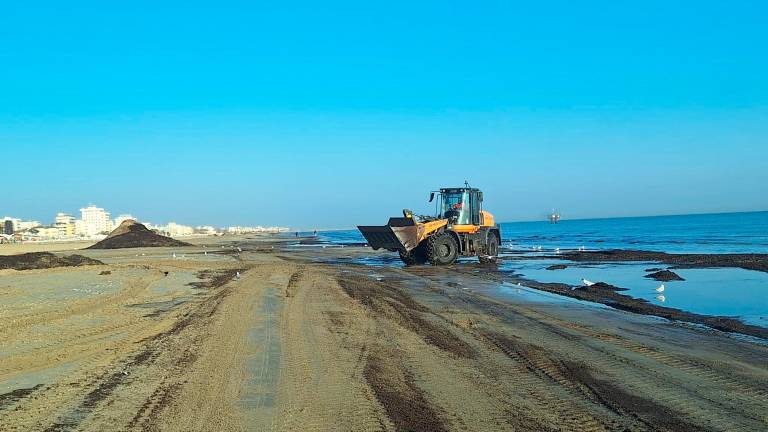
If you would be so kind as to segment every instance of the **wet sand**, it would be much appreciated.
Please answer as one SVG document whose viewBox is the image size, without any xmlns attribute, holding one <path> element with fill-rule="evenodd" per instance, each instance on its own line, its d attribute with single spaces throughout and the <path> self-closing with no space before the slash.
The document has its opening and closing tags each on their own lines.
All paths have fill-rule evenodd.
<svg viewBox="0 0 768 432">
<path fill-rule="evenodd" d="M 373 253 L 363 248 L 283 248 L 283 244 L 266 239 L 235 242 L 243 251 L 234 250 L 232 240 L 206 241 L 207 247 L 109 250 L 80 252 L 106 264 L 100 266 L 0 272 L 0 332 L 4 349 L 0 353 L 0 425 L 2 430 L 223 430 L 524 430 L 529 431 L 622 430 L 766 430 L 768 426 L 768 344 L 706 328 L 575 301 L 541 301 L 538 296 L 492 296 L 504 276 L 475 264 L 464 263 L 445 268 L 359 265 L 353 260 Z"/>
</svg>

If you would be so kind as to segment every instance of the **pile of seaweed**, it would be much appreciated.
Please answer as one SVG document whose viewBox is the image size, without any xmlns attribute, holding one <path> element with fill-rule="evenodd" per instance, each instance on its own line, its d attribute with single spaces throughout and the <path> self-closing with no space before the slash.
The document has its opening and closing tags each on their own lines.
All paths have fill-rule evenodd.
<svg viewBox="0 0 768 432">
<path fill-rule="evenodd" d="M 140 223 L 133 220 L 124 220 L 120 226 L 113 231 L 103 240 L 86 249 L 111 249 L 130 248 L 153 247 L 174 247 L 191 246 L 190 244 L 173 239 L 153 232 Z"/>
<path fill-rule="evenodd" d="M 720 267 L 729 267 L 768 272 L 768 254 L 747 253 L 743 254 L 670 254 L 662 252 L 633 250 L 607 250 L 603 251 L 587 251 L 571 252 L 555 258 L 564 258 L 571 261 L 588 262 L 650 261 L 673 265 L 673 268 L 697 268 Z"/>
<path fill-rule="evenodd" d="M 49 252 L 34 252 L 24 254 L 5 256 L 0 256 L 0 270 L 5 269 L 22 270 L 45 269 L 59 267 L 69 267 L 93 265 L 103 265 L 104 263 L 100 261 L 80 255 L 75 255 L 59 256 Z"/>
</svg>

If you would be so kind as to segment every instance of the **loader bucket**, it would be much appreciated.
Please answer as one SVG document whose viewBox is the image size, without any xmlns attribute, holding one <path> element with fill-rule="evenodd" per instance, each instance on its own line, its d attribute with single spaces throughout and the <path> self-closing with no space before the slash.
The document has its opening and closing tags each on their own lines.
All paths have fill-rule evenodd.
<svg viewBox="0 0 768 432">
<path fill-rule="evenodd" d="M 366 239 L 368 243 L 374 250 L 385 249 L 392 251 L 409 251 L 418 246 L 418 233 L 419 227 L 415 224 L 411 218 L 390 218 L 389 224 L 382 226 L 358 226 L 358 228 Z"/>
</svg>

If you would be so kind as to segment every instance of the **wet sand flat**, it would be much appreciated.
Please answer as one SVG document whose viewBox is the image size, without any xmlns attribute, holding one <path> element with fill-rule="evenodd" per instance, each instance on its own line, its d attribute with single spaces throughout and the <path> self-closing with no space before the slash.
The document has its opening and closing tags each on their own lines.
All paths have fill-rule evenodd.
<svg viewBox="0 0 768 432">
<path fill-rule="evenodd" d="M 489 295 L 498 278 L 475 263 L 462 263 L 448 268 L 383 266 L 374 268 L 354 263 L 348 258 L 371 253 L 361 248 L 332 249 L 308 248 L 291 250 L 268 240 L 238 241 L 241 251 L 208 242 L 205 255 L 194 249 L 170 259 L 171 250 L 87 251 L 83 254 L 106 263 L 92 268 L 6 271 L 0 275 L 0 332 L 4 349 L 0 354 L 0 425 L 2 430 L 317 430 L 522 430 L 526 431 L 765 430 L 768 426 L 768 346 L 756 339 L 743 338 L 705 328 L 573 301 L 553 302 Z"/>
</svg>

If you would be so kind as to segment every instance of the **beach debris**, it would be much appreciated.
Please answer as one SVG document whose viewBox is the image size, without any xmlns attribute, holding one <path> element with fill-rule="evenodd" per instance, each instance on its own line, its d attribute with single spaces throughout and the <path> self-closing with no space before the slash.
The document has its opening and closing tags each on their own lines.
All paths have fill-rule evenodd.
<svg viewBox="0 0 768 432">
<path fill-rule="evenodd" d="M 581 281 L 584 286 L 590 286 L 595 285 L 595 283 L 584 278 L 582 278 Z"/>
<path fill-rule="evenodd" d="M 583 281 L 590 283 L 589 285 L 585 284 L 574 288 L 575 289 L 583 291 L 597 292 L 620 291 L 627 291 L 627 289 L 619 287 L 603 282 L 592 282 L 585 280 Z"/>
<path fill-rule="evenodd" d="M 661 293 L 665 291 L 665 287 L 663 283 L 658 287 L 654 290 L 659 293 Z"/>
<path fill-rule="evenodd" d="M 653 273 L 643 276 L 646 278 L 655 279 L 655 280 L 664 282 L 671 281 L 684 281 L 684 279 L 676 273 L 669 270 L 660 270 Z"/>
<path fill-rule="evenodd" d="M 99 275 L 111 275 L 112 272 L 108 270 L 104 270 L 99 273 Z"/>
<path fill-rule="evenodd" d="M 190 244 L 173 239 L 156 233 L 150 230 L 144 225 L 134 220 L 129 219 L 124 221 L 103 240 L 85 249 L 114 249 L 127 248 L 150 247 L 168 247 L 191 246 Z"/>
<path fill-rule="evenodd" d="M 59 267 L 68 267 L 92 265 L 105 265 L 100 261 L 80 255 L 71 255 L 61 256 L 48 252 L 33 252 L 15 255 L 0 256 L 0 270 L 7 269 L 22 270 L 45 269 Z"/>
</svg>

